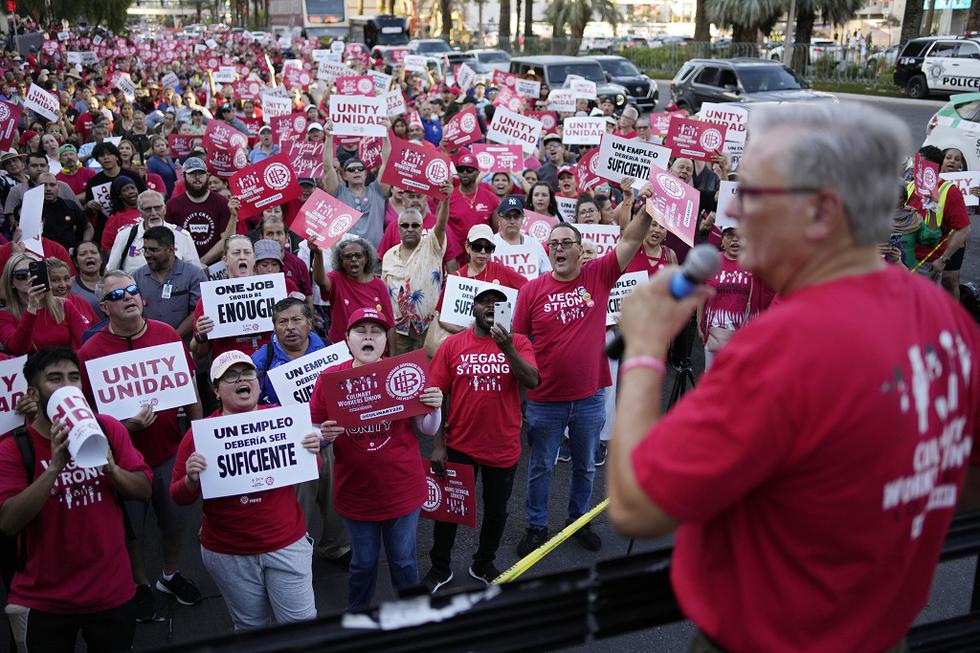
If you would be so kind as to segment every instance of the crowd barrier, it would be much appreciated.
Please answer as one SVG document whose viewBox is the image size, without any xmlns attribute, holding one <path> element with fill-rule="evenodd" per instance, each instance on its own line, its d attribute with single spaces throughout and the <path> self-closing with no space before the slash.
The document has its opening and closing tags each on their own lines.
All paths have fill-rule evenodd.
<svg viewBox="0 0 980 653">
<path fill-rule="evenodd" d="M 494 584 L 480 591 L 459 590 L 431 597 L 420 587 L 416 593 L 357 614 L 327 616 L 306 623 L 275 627 L 241 635 L 226 635 L 154 650 L 188 653 L 293 653 L 375 651 L 402 653 L 438 651 L 541 651 L 573 646 L 684 620 L 669 583 L 670 548 L 603 561 L 592 566 Z M 974 576 L 970 613 L 914 627 L 907 636 L 912 653 L 959 653 L 980 649 L 980 564 Z M 952 524 L 939 559 L 944 562 L 980 555 L 980 511 L 957 515 Z"/>
</svg>

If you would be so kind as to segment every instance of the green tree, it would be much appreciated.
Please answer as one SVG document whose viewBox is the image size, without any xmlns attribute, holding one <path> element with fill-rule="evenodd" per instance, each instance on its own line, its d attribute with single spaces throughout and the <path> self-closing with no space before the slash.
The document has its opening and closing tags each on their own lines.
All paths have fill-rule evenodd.
<svg viewBox="0 0 980 653">
<path fill-rule="evenodd" d="M 817 13 L 821 15 L 824 23 L 842 24 L 853 18 L 858 10 L 865 4 L 865 0 L 797 0 L 797 19 L 795 29 L 795 43 L 809 44 L 813 35 L 813 28 Z"/>
<path fill-rule="evenodd" d="M 754 43 L 758 42 L 760 32 L 768 33 L 776 22 L 784 12 L 785 6 L 781 0 L 706 0 L 706 8 L 708 19 L 716 24 L 733 29 L 733 42 L 740 43 Z"/>
<path fill-rule="evenodd" d="M 545 15 L 554 27 L 554 38 L 560 38 L 565 35 L 566 26 L 576 44 L 581 41 L 588 23 L 593 20 L 594 16 L 598 16 L 600 20 L 608 22 L 615 29 L 621 18 L 612 0 L 555 0 L 548 8 Z"/>
</svg>

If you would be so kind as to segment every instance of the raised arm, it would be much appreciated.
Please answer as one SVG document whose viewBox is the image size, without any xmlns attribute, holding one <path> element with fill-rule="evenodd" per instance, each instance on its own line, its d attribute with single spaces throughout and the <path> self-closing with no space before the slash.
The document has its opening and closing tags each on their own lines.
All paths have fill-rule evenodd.
<svg viewBox="0 0 980 653">
<path fill-rule="evenodd" d="M 647 210 L 644 210 L 622 230 L 621 237 L 616 247 L 617 260 L 622 271 L 624 271 L 639 249 L 650 227 L 652 217 Z"/>
<path fill-rule="evenodd" d="M 323 150 L 323 175 L 320 182 L 321 188 L 329 194 L 333 195 L 336 191 L 340 182 L 334 164 L 334 144 L 332 130 L 332 123 L 329 118 L 325 118 L 324 122 L 325 138 Z"/>
<path fill-rule="evenodd" d="M 385 168 L 391 152 L 391 140 L 394 136 L 391 127 L 390 121 L 387 119 L 383 122 L 388 129 L 388 136 L 383 141 L 381 156 L 381 162 L 377 178 L 377 182 L 383 195 L 389 196 L 391 192 L 391 186 L 381 181 L 381 175 Z"/>
<path fill-rule="evenodd" d="M 433 228 L 433 232 L 438 240 L 440 247 L 444 247 L 446 243 L 445 237 L 449 214 L 449 199 L 453 190 L 452 180 L 448 180 L 441 186 L 440 190 L 444 195 L 438 205 L 436 215 L 436 222 Z"/>
<path fill-rule="evenodd" d="M 619 225 L 622 231 L 626 230 L 632 218 L 633 192 L 633 178 L 626 178 L 621 183 L 621 189 L 623 194 L 623 198 L 614 215 L 615 223 Z"/>
<path fill-rule="evenodd" d="M 323 261 L 323 251 L 315 243 L 312 237 L 307 242 L 311 253 L 312 269 L 312 280 L 321 289 L 321 294 L 324 299 L 329 298 L 332 294 L 332 284 L 329 277 L 325 271 Z"/>
</svg>

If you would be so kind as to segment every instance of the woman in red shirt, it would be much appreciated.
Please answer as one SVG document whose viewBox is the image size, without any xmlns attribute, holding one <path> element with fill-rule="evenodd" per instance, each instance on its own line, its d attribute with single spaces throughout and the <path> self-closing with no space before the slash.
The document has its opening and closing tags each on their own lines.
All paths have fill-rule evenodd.
<svg viewBox="0 0 980 653">
<path fill-rule="evenodd" d="M 18 355 L 30 353 L 46 347 L 63 346 L 77 350 L 81 346 L 82 335 L 89 325 L 73 303 L 55 297 L 51 291 L 43 285 L 34 285 L 35 278 L 29 274 L 29 266 L 33 259 L 22 253 L 13 255 L 7 263 L 0 278 L 0 297 L 6 302 L 6 308 L 0 312 L 0 342 L 7 353 Z"/>
<path fill-rule="evenodd" d="M 392 420 L 357 428 L 345 429 L 329 417 L 337 405 L 327 400 L 327 373 L 369 365 L 380 361 L 387 344 L 387 332 L 393 324 L 385 313 L 364 307 L 353 312 L 347 324 L 347 343 L 353 359 L 329 368 L 318 378 L 311 397 L 310 412 L 314 424 L 320 424 L 322 437 L 334 447 L 334 505 L 348 532 L 352 556 L 349 573 L 348 611 L 371 605 L 374 595 L 380 546 L 383 538 L 392 584 L 397 588 L 413 587 L 419 583 L 416 549 L 418 519 L 428 491 L 415 429 L 427 435 L 435 435 L 441 423 L 442 391 L 436 387 L 425 388 L 419 396 L 420 402 L 433 410 L 426 415 Z"/>
<path fill-rule="evenodd" d="M 252 630 L 276 623 L 291 623 L 314 619 L 316 615 L 312 582 L 312 541 L 306 533 L 304 514 L 296 498 L 295 488 L 286 486 L 273 489 L 204 500 L 200 537 L 202 560 L 224 598 L 236 631 Z M 208 417 L 241 414 L 274 406 L 258 406 L 259 386 L 257 370 L 249 357 L 240 351 L 231 350 L 214 358 L 210 372 L 215 394 L 220 402 L 220 408 Z M 170 489 L 171 496 L 178 505 L 189 505 L 196 502 L 201 493 L 200 474 L 208 465 L 206 458 L 196 450 L 192 428 L 185 434 L 178 448 Z M 310 433 L 302 440 L 303 448 L 315 454 L 319 452 L 321 442 L 318 434 Z"/>
<path fill-rule="evenodd" d="M 71 293 L 72 287 L 72 273 L 65 262 L 55 258 L 48 258 L 46 261 L 49 283 L 52 295 L 56 298 L 62 299 L 69 303 L 72 303 L 90 326 L 100 321 L 92 307 L 84 298 Z"/>
</svg>

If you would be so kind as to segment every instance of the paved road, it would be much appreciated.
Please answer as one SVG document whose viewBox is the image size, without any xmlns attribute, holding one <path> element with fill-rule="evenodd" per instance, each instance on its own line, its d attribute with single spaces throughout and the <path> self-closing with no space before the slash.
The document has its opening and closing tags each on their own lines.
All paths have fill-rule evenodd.
<svg viewBox="0 0 980 653">
<path fill-rule="evenodd" d="M 158 596 L 159 612 L 173 619 L 139 626 L 135 643 L 138 650 L 229 632 L 230 621 L 214 585 L 202 567 L 196 543 L 196 532 L 201 510 L 195 506 L 188 522 L 194 526 L 186 533 L 182 567 L 184 574 L 198 582 L 208 599 L 194 608 L 176 606 Z M 963 613 L 968 609 L 970 584 L 974 568 L 973 561 L 943 564 L 938 571 L 929 605 L 919 619 L 927 621 Z M 588 565 L 600 560 L 624 555 L 628 541 L 613 532 L 605 515 L 600 515 L 593 526 L 603 540 L 603 550 L 598 554 L 589 553 L 572 541 L 566 542 L 527 574 L 531 576 L 551 571 Z M 647 650 L 672 653 L 686 651 L 693 629 L 687 623 L 592 643 L 569 650 L 596 651 Z M 526 460 L 522 460 L 515 485 L 515 497 L 511 503 L 511 518 L 499 553 L 498 566 L 503 570 L 518 560 L 514 547 L 522 535 L 525 524 L 522 498 L 526 482 Z M 315 567 L 315 586 L 320 614 L 337 613 L 343 609 L 346 595 L 345 573 L 318 562 Z M 924 137 L 924 126 L 939 103 L 855 96 L 856 101 L 872 103 L 902 118 L 918 137 Z M 550 528 L 554 531 L 562 527 L 570 476 L 569 464 L 559 463 L 552 485 Z M 454 564 L 455 580 L 452 587 L 476 586 L 466 573 L 470 556 L 476 547 L 476 534 L 468 529 L 460 529 Z M 424 575 L 428 568 L 427 552 L 432 533 L 431 524 L 423 519 L 419 536 L 420 569 Z M 151 539 L 147 559 L 151 575 L 160 570 L 160 549 Z M 382 567 L 376 596 L 382 600 L 393 596 L 386 569 Z M 604 468 L 599 468 L 596 479 L 595 502 L 604 496 Z M 976 261 L 969 261 L 964 270 L 965 279 L 976 281 L 979 275 Z M 638 542 L 637 550 L 647 550 L 668 545 L 667 539 L 656 542 Z M 979 235 L 970 239 L 969 251 L 980 252 Z M 700 370 L 702 363 L 700 354 L 695 352 L 695 367 Z M 669 90 L 661 83 L 661 96 L 666 97 Z M 6 631 L 0 633 L 0 641 L 6 641 Z M 423 442 L 423 453 L 427 453 L 429 445 Z M 668 377 L 667 391 L 673 379 Z"/>
</svg>

